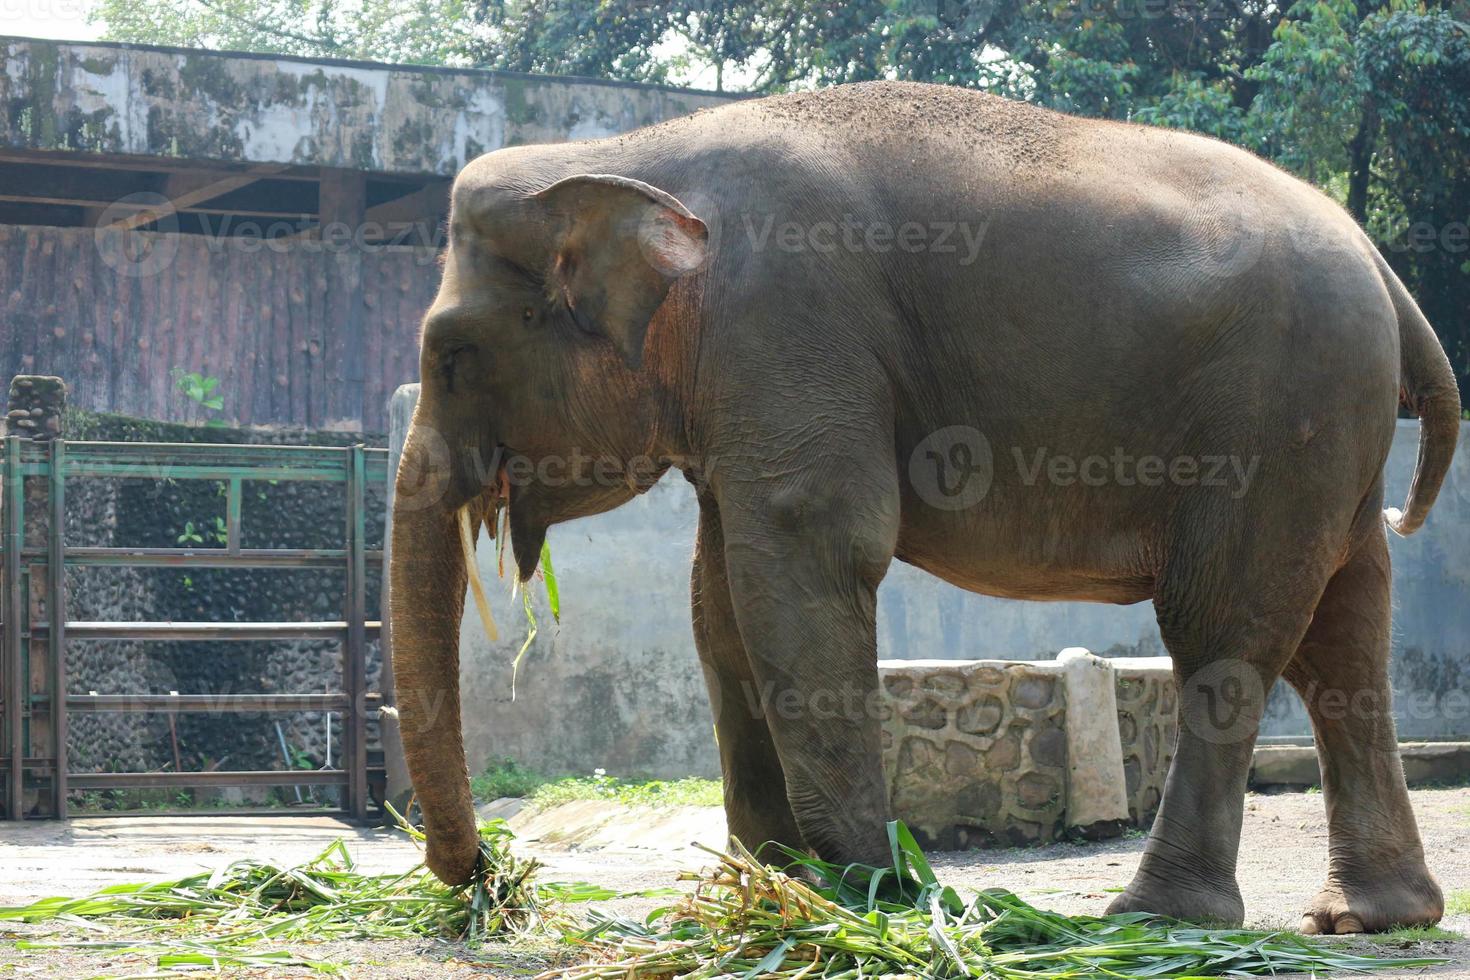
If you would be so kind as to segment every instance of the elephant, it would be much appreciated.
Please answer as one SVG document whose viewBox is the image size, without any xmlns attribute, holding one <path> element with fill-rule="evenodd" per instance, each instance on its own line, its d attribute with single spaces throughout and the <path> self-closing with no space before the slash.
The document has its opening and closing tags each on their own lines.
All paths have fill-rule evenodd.
<svg viewBox="0 0 1470 980">
<path fill-rule="evenodd" d="M 699 507 L 691 586 L 693 635 L 714 711 L 729 833 L 751 846 L 771 840 L 838 863 L 887 864 L 890 806 L 882 768 L 874 593 L 895 558 L 978 594 L 1040 601 L 1151 602 L 1179 685 L 1179 732 L 1163 798 L 1134 878 L 1108 908 L 1239 925 L 1245 913 L 1235 875 L 1248 771 L 1266 694 L 1280 676 L 1306 695 L 1320 758 L 1330 835 L 1330 874 L 1301 919 L 1304 932 L 1372 931 L 1439 920 L 1444 899 L 1426 863 L 1399 758 L 1387 674 L 1390 620 L 1388 531 L 1407 535 L 1424 523 L 1454 453 L 1461 413 L 1456 378 L 1431 326 L 1357 223 L 1324 194 L 1243 150 L 1188 132 L 1076 117 L 966 89 L 875 81 L 735 102 L 606 139 L 501 148 L 468 162 L 453 184 L 441 285 L 421 324 L 421 393 L 396 479 L 390 578 L 392 647 L 401 738 L 427 835 L 426 863 L 446 883 L 467 881 L 478 858 L 460 722 L 457 637 L 468 577 L 460 527 L 507 525 L 516 576 L 533 575 L 549 526 L 619 507 L 674 469 L 692 483 Z M 1384 509 L 1383 468 L 1401 405 L 1421 419 L 1420 456 L 1404 510 Z M 1325 690 L 1344 695 L 1352 711 L 1327 710 Z M 750 688 L 793 695 L 750 703 Z"/>
</svg>

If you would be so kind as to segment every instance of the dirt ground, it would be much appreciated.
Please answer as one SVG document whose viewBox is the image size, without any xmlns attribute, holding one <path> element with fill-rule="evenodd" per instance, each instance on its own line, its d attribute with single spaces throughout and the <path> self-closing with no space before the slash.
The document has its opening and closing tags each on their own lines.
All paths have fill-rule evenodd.
<svg viewBox="0 0 1470 980">
<path fill-rule="evenodd" d="M 264 853 L 279 861 L 307 860 L 337 837 L 346 838 L 363 871 L 403 870 L 417 861 L 417 851 L 400 835 L 384 830 L 354 827 L 323 816 L 137 816 L 80 818 L 67 824 L 35 823 L 0 830 L 0 905 L 20 904 L 54 894 L 81 895 L 110 884 L 174 877 Z M 1109 842 L 931 855 L 941 879 L 962 889 L 1007 887 L 1036 905 L 1070 913 L 1097 913 L 1134 872 L 1143 845 L 1141 834 Z M 1324 876 L 1327 858 L 1325 822 L 1320 794 L 1250 795 L 1238 869 L 1251 927 L 1291 927 Z M 521 850 L 546 862 L 546 879 L 587 881 L 627 891 L 672 886 L 676 871 L 703 863 L 688 840 L 719 837 L 719 811 L 692 811 L 669 817 L 641 819 L 619 845 L 616 832 L 599 834 L 601 846 L 548 843 L 543 820 L 528 826 Z M 340 977 L 522 976 L 546 967 L 548 950 L 489 947 L 476 952 L 454 943 L 425 942 L 340 942 L 297 950 L 309 956 L 347 964 Z M 1470 903 L 1470 787 L 1412 792 L 1431 867 L 1447 893 Z M 17 950 L 16 939 L 79 938 L 83 933 L 20 926 L 0 929 L 0 976 L 53 977 L 125 976 L 151 973 L 154 965 L 149 959 L 64 950 Z M 1373 941 L 1389 955 L 1436 955 L 1450 957 L 1452 963 L 1426 972 L 1438 978 L 1470 976 L 1470 938 L 1429 942 Z M 613 903 L 614 911 L 639 914 L 670 900 L 636 899 Z M 1443 928 L 1470 937 L 1470 914 L 1448 915 Z M 666 828 L 666 840 L 651 840 L 654 827 Z"/>
</svg>

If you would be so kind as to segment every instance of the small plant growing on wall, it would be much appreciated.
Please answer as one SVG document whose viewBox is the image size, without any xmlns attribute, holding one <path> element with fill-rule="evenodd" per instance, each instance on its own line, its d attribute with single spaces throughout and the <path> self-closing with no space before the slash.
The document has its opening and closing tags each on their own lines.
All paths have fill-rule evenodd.
<svg viewBox="0 0 1470 980">
<path fill-rule="evenodd" d="M 226 544 L 228 540 L 228 531 L 224 519 L 215 516 L 212 524 L 198 526 L 192 521 L 187 521 L 184 530 L 177 538 L 177 542 L 181 544 L 189 543 L 202 544 L 207 538 L 220 544 Z"/>
<path fill-rule="evenodd" d="M 223 410 L 224 403 L 222 395 L 217 391 L 220 383 L 218 378 L 184 370 L 176 365 L 171 371 L 176 390 L 197 405 L 206 412 L 219 412 Z M 208 416 L 203 424 L 209 427 L 223 427 L 224 421 L 216 416 Z"/>
</svg>

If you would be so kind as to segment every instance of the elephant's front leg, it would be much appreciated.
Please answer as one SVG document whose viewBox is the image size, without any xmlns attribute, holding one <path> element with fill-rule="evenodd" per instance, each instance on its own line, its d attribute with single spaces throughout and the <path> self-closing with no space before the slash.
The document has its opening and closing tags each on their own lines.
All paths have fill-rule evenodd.
<svg viewBox="0 0 1470 980">
<path fill-rule="evenodd" d="M 730 593 L 718 507 L 711 492 L 699 490 L 700 518 L 691 578 L 691 606 L 694 637 L 708 689 L 721 762 L 728 833 L 753 850 L 770 840 L 799 850 L 803 844 L 786 796 L 785 777 L 746 651 L 737 626 Z"/>
<path fill-rule="evenodd" d="M 804 842 L 826 861 L 887 864 L 888 797 L 881 759 L 880 703 L 876 662 L 876 590 L 892 557 L 898 526 L 897 491 L 892 476 L 875 473 L 815 480 L 786 480 L 778 485 L 743 484 L 724 493 L 720 503 L 726 542 L 725 551 L 735 612 L 785 778 L 786 795 Z M 854 488 L 883 492 L 863 500 Z"/>
</svg>

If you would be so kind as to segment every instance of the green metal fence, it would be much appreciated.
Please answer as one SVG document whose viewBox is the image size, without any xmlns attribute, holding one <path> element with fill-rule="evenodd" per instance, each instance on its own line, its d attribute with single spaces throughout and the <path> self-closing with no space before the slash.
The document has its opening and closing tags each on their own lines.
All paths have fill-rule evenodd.
<svg viewBox="0 0 1470 980">
<path fill-rule="evenodd" d="M 252 785 L 334 785 L 343 787 L 343 808 L 354 817 L 364 818 L 368 804 L 366 722 L 380 700 L 366 689 L 365 644 L 381 630 L 379 622 L 366 620 L 366 571 L 369 562 L 382 563 L 382 551 L 365 548 L 366 486 L 387 481 L 388 452 L 359 446 L 341 448 L 241 445 L 35 441 L 12 436 L 4 439 L 0 470 L 0 683 L 0 788 L 6 819 L 23 819 L 28 789 L 50 803 L 48 816 L 65 817 L 67 790 Z M 341 712 L 343 723 L 342 769 L 319 771 L 133 772 L 73 773 L 67 763 L 68 716 L 74 713 L 115 712 Z M 336 569 L 346 572 L 342 620 L 322 622 L 91 622 L 67 620 L 64 569 L 69 566 Z M 66 644 L 99 639 L 186 641 L 337 640 L 343 644 L 341 691 L 327 694 L 160 694 L 156 692 L 67 693 Z M 84 478 L 220 481 L 226 488 L 226 541 L 221 548 L 68 547 L 65 537 L 67 483 Z M 326 549 L 257 549 L 241 547 L 241 484 L 254 480 L 323 482 L 342 485 L 346 505 L 342 547 Z M 33 539 L 27 543 L 27 481 L 45 486 L 43 514 L 32 515 Z M 35 617 L 37 582 L 45 619 Z"/>
</svg>

